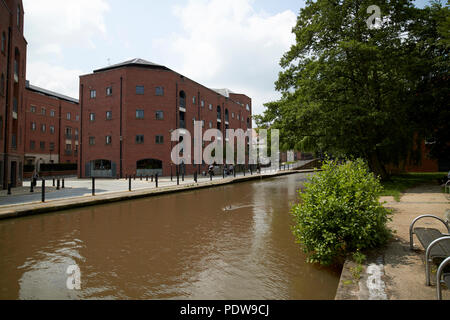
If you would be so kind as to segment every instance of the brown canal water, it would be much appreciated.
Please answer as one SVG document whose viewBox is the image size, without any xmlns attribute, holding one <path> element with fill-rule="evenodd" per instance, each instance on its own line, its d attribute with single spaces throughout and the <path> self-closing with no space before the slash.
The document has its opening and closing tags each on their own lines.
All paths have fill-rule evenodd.
<svg viewBox="0 0 450 320">
<path fill-rule="evenodd" d="M 338 284 L 340 270 L 332 270 L 308 264 L 291 231 L 293 223 L 289 210 L 292 203 L 297 201 L 297 192 L 307 177 L 304 173 L 289 176 L 124 202 L 17 219 L 0 221 L 0 299 L 230 299 L 244 300 L 263 299 L 287 300 L 308 299 L 334 299 Z M 67 289 L 67 267 L 78 264 L 81 272 L 81 291 Z"/>
</svg>

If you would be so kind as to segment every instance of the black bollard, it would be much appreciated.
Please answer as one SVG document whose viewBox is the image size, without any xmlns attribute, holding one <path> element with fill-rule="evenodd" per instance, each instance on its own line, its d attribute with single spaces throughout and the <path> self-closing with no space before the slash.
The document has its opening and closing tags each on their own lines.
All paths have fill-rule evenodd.
<svg viewBox="0 0 450 320">
<path fill-rule="evenodd" d="M 246 172 L 246 166 L 244 165 L 243 170 L 244 176 L 245 178 Z"/>
<path fill-rule="evenodd" d="M 42 179 L 42 202 L 45 202 L 45 179 Z"/>
<path fill-rule="evenodd" d="M 151 178 L 151 182 L 155 181 L 154 180 L 154 175 L 152 175 Z"/>
<path fill-rule="evenodd" d="M 142 174 L 140 177 L 140 181 L 144 180 L 143 179 Z"/>
<path fill-rule="evenodd" d="M 95 177 L 92 177 L 92 196 L 95 196 Z"/>
<path fill-rule="evenodd" d="M 65 187 L 65 181 L 66 180 L 62 179 L 62 189 L 66 188 Z"/>
<path fill-rule="evenodd" d="M 222 169 L 223 173 L 223 179 L 225 179 L 225 168 Z"/>
<path fill-rule="evenodd" d="M 180 183 L 180 179 L 178 167 L 176 172 L 177 178 L 177 185 L 181 184 Z"/>
<path fill-rule="evenodd" d="M 136 175 L 134 175 L 134 182 L 136 179 Z"/>
<path fill-rule="evenodd" d="M 12 185 L 10 182 L 8 185 L 8 193 L 6 194 L 11 195 L 12 194 L 11 191 Z"/>
<path fill-rule="evenodd" d="M 171 169 L 171 182 L 173 182 L 173 177 L 172 166 Z"/>
<path fill-rule="evenodd" d="M 250 172 L 252 176 L 253 174 L 253 168 L 254 167 L 250 166 Z"/>
<path fill-rule="evenodd" d="M 58 178 L 57 182 L 57 186 L 56 190 L 60 190 L 60 181 Z"/>
<path fill-rule="evenodd" d="M 184 182 L 185 173 L 183 169 L 182 176 L 182 181 Z"/>
<path fill-rule="evenodd" d="M 196 184 L 198 181 L 198 176 L 197 172 L 198 171 L 194 172 L 194 180 Z"/>
<path fill-rule="evenodd" d="M 55 187 L 55 178 L 53 178 L 53 187 Z"/>
<path fill-rule="evenodd" d="M 129 191 L 132 191 L 131 183 L 131 179 L 132 179 L 130 175 L 129 180 Z"/>
<path fill-rule="evenodd" d="M 213 179 L 213 174 L 214 173 L 210 172 L 210 181 L 214 180 Z"/>
<path fill-rule="evenodd" d="M 32 193 L 34 192 L 34 181 L 31 182 L 30 193 Z"/>
<path fill-rule="evenodd" d="M 149 176 L 147 174 L 146 179 L 147 183 L 149 180 Z"/>
<path fill-rule="evenodd" d="M 155 180 L 156 188 L 158 188 L 158 174 L 155 175 Z"/>
</svg>

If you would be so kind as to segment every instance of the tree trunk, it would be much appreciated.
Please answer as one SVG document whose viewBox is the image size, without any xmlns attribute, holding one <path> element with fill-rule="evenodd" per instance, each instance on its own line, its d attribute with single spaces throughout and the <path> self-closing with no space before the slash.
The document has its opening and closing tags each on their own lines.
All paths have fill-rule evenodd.
<svg viewBox="0 0 450 320">
<path fill-rule="evenodd" d="M 383 181 L 389 180 L 389 175 L 384 165 L 380 161 L 376 151 L 372 153 L 371 153 L 369 157 L 369 166 L 373 173 L 381 178 L 382 182 Z"/>
</svg>

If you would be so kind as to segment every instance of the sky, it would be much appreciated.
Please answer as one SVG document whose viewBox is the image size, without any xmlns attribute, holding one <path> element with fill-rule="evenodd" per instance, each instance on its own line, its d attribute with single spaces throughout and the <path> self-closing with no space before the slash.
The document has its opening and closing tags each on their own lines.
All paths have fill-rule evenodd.
<svg viewBox="0 0 450 320">
<path fill-rule="evenodd" d="M 227 88 L 237 93 L 243 93 L 252 98 L 254 115 L 262 113 L 264 103 L 278 99 L 281 95 L 275 91 L 274 84 L 281 70 L 279 63 L 282 56 L 295 42 L 295 37 L 291 32 L 301 8 L 305 6 L 305 0 L 173 0 L 169 1 L 153 0 L 23 0 L 25 15 L 25 36 L 28 42 L 27 78 L 32 84 L 78 99 L 79 76 L 105 66 L 136 58 L 141 58 L 167 67 L 210 88 Z M 421 7 L 429 1 L 419 0 L 415 3 Z"/>
</svg>

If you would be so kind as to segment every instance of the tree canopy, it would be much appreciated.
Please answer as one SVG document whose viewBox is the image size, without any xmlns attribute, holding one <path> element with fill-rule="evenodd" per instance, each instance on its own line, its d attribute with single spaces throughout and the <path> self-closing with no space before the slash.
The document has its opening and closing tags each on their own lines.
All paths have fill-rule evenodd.
<svg viewBox="0 0 450 320">
<path fill-rule="evenodd" d="M 314 1 L 308 0 L 305 7 L 301 10 L 293 31 L 297 41 L 282 58 L 280 64 L 283 69 L 275 86 L 283 94 L 280 100 L 265 104 L 266 109 L 263 115 L 254 117 L 259 127 L 279 128 L 282 149 L 294 148 L 305 151 L 322 151 L 338 156 L 360 157 L 367 159 L 372 170 L 384 178 L 387 174 L 385 168 L 386 164 L 397 164 L 413 154 L 416 139 L 433 136 L 436 155 L 448 144 L 448 99 L 449 8 L 437 2 L 424 9 L 415 8 L 412 0 L 380 1 L 350 0 L 332 1 L 320 0 Z M 373 27 L 366 22 L 371 15 L 367 10 L 370 5 L 377 5 L 381 10 L 381 25 Z"/>
</svg>

